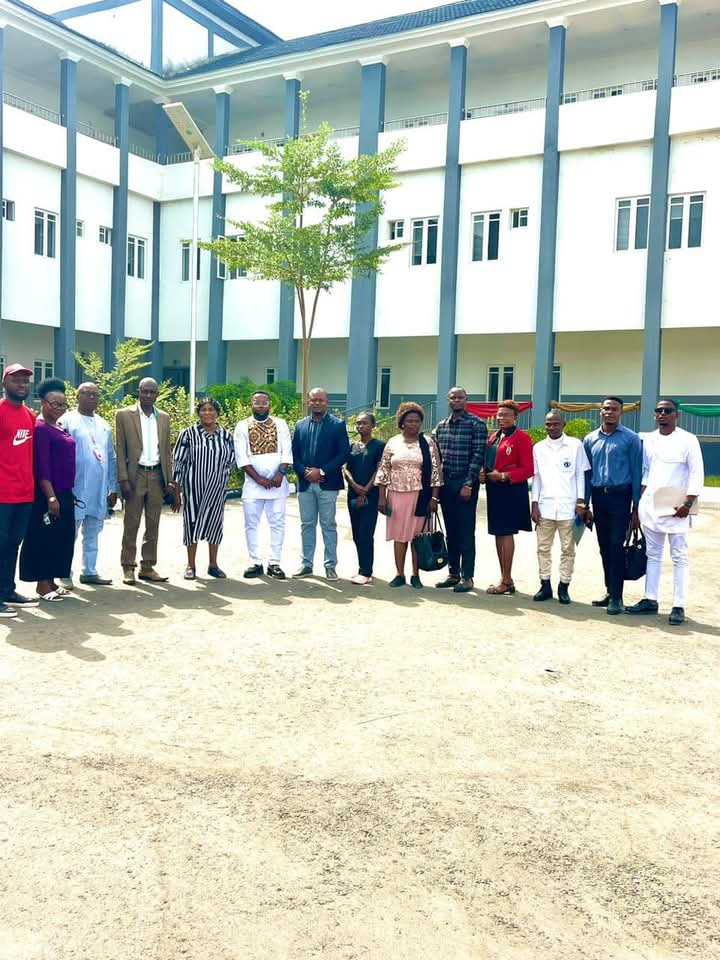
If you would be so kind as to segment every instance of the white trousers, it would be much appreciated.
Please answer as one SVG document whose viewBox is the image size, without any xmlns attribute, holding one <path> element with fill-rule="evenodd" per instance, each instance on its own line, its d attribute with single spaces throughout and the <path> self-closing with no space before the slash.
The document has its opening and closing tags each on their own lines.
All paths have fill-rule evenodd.
<svg viewBox="0 0 720 960">
<path fill-rule="evenodd" d="M 243 501 L 246 539 L 248 552 L 252 563 L 257 565 L 261 564 L 259 528 L 261 518 L 264 513 L 267 518 L 270 531 L 270 564 L 280 564 L 282 550 L 284 538 L 287 497 L 273 499 L 262 499 Z"/>
<path fill-rule="evenodd" d="M 686 607 L 689 581 L 688 542 L 687 533 L 667 533 L 646 528 L 642 529 L 645 537 L 647 550 L 647 567 L 645 585 L 645 598 L 658 601 L 663 555 L 666 537 L 669 539 L 671 559 L 673 566 L 673 606 Z"/>
<path fill-rule="evenodd" d="M 82 575 L 97 575 L 98 540 L 104 524 L 104 519 L 87 516 L 75 521 L 75 530 L 76 542 L 82 527 Z"/>
</svg>

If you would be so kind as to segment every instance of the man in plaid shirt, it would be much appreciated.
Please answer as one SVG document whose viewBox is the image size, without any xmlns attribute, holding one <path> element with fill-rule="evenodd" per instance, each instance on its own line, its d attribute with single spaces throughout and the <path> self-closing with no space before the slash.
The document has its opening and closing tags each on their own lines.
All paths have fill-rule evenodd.
<svg viewBox="0 0 720 960">
<path fill-rule="evenodd" d="M 440 501 L 445 522 L 449 560 L 449 575 L 435 586 L 441 588 L 452 588 L 455 593 L 464 593 L 473 589 L 475 558 L 475 530 L 480 471 L 484 464 L 487 430 L 484 421 L 466 411 L 467 395 L 465 389 L 455 386 L 448 392 L 448 399 L 451 415 L 437 425 L 434 434 L 442 458 L 444 482 L 440 494 Z"/>
</svg>

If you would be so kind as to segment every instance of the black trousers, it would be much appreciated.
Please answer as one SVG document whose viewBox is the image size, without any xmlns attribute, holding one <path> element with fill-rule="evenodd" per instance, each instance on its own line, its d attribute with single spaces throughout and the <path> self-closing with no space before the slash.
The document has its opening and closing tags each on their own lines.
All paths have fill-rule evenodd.
<svg viewBox="0 0 720 960">
<path fill-rule="evenodd" d="M 598 543 L 601 555 L 607 592 L 612 599 L 622 601 L 624 578 L 624 563 L 623 544 L 630 521 L 632 504 L 632 487 L 626 487 L 607 490 L 601 487 L 592 487 L 592 510 L 596 526 Z"/>
<path fill-rule="evenodd" d="M 472 496 L 467 500 L 462 500 L 459 495 L 464 481 L 464 477 L 445 476 L 445 482 L 440 491 L 440 499 L 445 527 L 449 564 L 449 574 L 454 577 L 462 576 L 463 579 L 473 579 L 476 554 L 475 539 L 475 529 L 479 486 L 474 485 Z"/>
<path fill-rule="evenodd" d="M 375 490 L 370 493 L 363 508 L 354 506 L 355 499 L 347 498 L 353 538 L 357 550 L 360 574 L 368 577 L 372 576 L 374 559 L 374 537 L 378 516 L 379 491 Z"/>
<path fill-rule="evenodd" d="M 15 504 L 1 503 L 0 508 L 0 602 L 6 601 L 16 590 L 15 575 L 18 553 L 20 545 L 25 536 L 32 508 L 32 503 L 23 503 Z"/>
</svg>

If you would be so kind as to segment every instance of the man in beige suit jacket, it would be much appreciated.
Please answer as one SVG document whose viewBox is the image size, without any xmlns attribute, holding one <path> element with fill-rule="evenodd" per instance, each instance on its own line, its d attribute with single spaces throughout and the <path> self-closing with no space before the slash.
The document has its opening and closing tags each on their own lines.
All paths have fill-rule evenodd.
<svg viewBox="0 0 720 960">
<path fill-rule="evenodd" d="M 171 491 L 174 497 L 173 511 L 177 512 L 181 507 L 178 491 L 171 485 L 172 469 L 172 451 L 170 441 L 170 417 L 155 407 L 159 385 L 151 378 L 145 378 L 138 385 L 138 404 L 119 410 L 116 414 L 116 431 L 115 436 L 119 485 L 124 502 L 124 525 L 121 555 L 124 584 L 135 584 L 135 567 L 137 535 L 143 511 L 146 515 L 139 578 L 153 582 L 167 581 L 156 570 L 159 521 L 165 494 Z"/>
</svg>

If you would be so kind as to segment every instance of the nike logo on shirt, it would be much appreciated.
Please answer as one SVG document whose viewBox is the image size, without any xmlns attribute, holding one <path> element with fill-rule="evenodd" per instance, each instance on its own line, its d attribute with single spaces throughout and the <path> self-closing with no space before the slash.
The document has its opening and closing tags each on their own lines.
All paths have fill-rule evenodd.
<svg viewBox="0 0 720 960">
<path fill-rule="evenodd" d="M 13 446 L 16 447 L 23 444 L 31 439 L 30 430 L 26 429 L 18 429 L 16 435 L 13 439 Z"/>
</svg>

